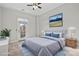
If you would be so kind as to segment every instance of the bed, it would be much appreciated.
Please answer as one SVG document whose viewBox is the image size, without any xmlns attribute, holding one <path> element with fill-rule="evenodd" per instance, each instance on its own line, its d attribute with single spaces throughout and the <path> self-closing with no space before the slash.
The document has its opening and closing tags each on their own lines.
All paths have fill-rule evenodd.
<svg viewBox="0 0 79 59">
<path fill-rule="evenodd" d="M 37 37 L 29 38 L 25 38 L 23 45 L 29 49 L 35 56 L 52 56 L 56 55 L 59 51 L 63 49 L 64 45 L 65 46 L 63 38 L 57 38 L 46 36 L 42 36 L 44 37 Z"/>
</svg>

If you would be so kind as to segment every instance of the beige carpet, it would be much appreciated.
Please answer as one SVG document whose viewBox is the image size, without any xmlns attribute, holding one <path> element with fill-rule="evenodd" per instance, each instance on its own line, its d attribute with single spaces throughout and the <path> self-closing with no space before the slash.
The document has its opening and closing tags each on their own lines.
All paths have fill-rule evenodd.
<svg viewBox="0 0 79 59">
<path fill-rule="evenodd" d="M 21 54 L 18 44 L 18 42 L 14 42 L 16 43 L 9 43 L 8 51 L 8 55 L 11 56 L 21 56 Z"/>
<path fill-rule="evenodd" d="M 8 50 L 9 54 L 7 55 L 12 56 L 23 56 L 20 54 L 22 54 L 20 50 L 18 44 L 19 46 L 19 42 L 14 42 L 16 43 L 10 43 L 9 46 Z M 79 56 L 79 48 L 74 49 L 69 47 L 65 47 L 62 52 L 58 53 L 57 56 L 64 56 L 62 55 L 67 56 Z"/>
</svg>

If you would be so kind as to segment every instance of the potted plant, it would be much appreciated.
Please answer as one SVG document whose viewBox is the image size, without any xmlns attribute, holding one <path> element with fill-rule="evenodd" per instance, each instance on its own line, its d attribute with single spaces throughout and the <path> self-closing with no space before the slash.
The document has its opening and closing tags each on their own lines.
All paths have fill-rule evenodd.
<svg viewBox="0 0 79 59">
<path fill-rule="evenodd" d="M 10 35 L 10 31 L 12 30 L 8 30 L 6 27 L 5 29 L 1 30 L 0 34 L 1 38 L 9 37 Z"/>
</svg>

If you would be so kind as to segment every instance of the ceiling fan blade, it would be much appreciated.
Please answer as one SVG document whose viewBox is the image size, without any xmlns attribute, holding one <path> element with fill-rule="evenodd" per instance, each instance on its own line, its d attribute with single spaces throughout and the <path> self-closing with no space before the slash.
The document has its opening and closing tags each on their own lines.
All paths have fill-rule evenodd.
<svg viewBox="0 0 79 59">
<path fill-rule="evenodd" d="M 42 3 L 37 3 L 39 5 Z"/>
<path fill-rule="evenodd" d="M 43 7 L 38 6 L 38 8 L 42 9 L 41 8 Z"/>
<path fill-rule="evenodd" d="M 34 6 L 32 5 L 26 5 L 29 6 Z"/>
</svg>

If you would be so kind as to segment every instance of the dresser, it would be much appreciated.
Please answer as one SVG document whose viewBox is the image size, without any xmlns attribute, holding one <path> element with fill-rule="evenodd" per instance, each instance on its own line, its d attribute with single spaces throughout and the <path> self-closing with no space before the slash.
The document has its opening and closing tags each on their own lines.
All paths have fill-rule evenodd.
<svg viewBox="0 0 79 59">
<path fill-rule="evenodd" d="M 77 46 L 77 39 L 72 38 L 69 38 L 65 39 L 65 45 L 69 47 L 76 48 Z"/>
<path fill-rule="evenodd" d="M 8 43 L 9 39 L 1 39 L 0 37 L 0 56 L 8 56 Z"/>
</svg>

